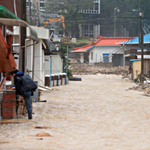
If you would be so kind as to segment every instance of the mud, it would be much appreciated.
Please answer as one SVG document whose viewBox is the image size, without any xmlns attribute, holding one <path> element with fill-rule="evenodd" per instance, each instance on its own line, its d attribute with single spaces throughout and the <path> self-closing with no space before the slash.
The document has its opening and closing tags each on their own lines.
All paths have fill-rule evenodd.
<svg viewBox="0 0 150 150">
<path fill-rule="evenodd" d="M 146 150 L 150 149 L 150 98 L 143 96 L 143 92 L 142 92 L 127 89 L 136 85 L 130 81 L 122 80 L 121 76 L 113 75 L 89 75 L 87 76 L 77 76 L 82 78 L 82 81 L 70 81 L 68 85 L 59 87 L 55 87 L 53 91 L 47 92 L 42 92 L 41 100 L 48 100 L 44 103 L 33 103 L 33 110 L 34 112 L 32 121 L 26 118 L 19 119 L 21 123 L 17 124 L 1 124 L 0 131 L 0 150 L 7 150 L 13 149 L 18 150 L 63 150 Z M 43 132 L 48 133 L 51 137 L 36 137 L 37 134 Z"/>
</svg>

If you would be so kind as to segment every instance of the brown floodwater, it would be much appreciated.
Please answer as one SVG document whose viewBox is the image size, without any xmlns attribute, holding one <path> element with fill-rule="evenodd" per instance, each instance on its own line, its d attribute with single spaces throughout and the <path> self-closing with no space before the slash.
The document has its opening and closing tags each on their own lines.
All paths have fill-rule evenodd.
<svg viewBox="0 0 150 150">
<path fill-rule="evenodd" d="M 28 121 L 27 117 L 19 119 L 19 123 L 15 120 L 16 123 L 3 123 L 0 127 L 0 150 L 39 150 L 150 150 L 150 97 L 143 96 L 143 92 L 128 90 L 129 88 L 134 86 L 134 83 L 121 79 L 121 76 L 111 75 L 89 75 L 85 76 L 80 76 L 83 81 L 69 81 L 68 85 L 58 87 L 54 87 L 53 91 L 42 92 L 41 96 L 41 100 L 48 100 L 45 102 L 33 102 L 33 119 Z M 50 135 L 48 137 L 44 134 Z M 35 135 L 42 135 L 40 137 Z"/>
</svg>

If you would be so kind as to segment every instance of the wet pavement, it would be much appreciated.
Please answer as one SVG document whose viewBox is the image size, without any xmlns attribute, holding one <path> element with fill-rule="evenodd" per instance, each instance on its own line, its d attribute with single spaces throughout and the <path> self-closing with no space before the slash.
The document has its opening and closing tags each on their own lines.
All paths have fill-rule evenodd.
<svg viewBox="0 0 150 150">
<path fill-rule="evenodd" d="M 27 117 L 18 120 L 15 119 L 10 123 L 1 124 L 0 131 L 0 150 L 38 150 L 150 150 L 150 97 L 143 96 L 143 92 L 128 90 L 131 87 L 133 87 L 134 83 L 121 79 L 121 76 L 111 75 L 88 75 L 86 76 L 80 76 L 83 81 L 69 81 L 68 85 L 57 87 L 55 87 L 53 91 L 42 92 L 41 100 L 47 100 L 47 102 L 39 102 L 33 103 L 33 119 L 28 121 Z M 42 136 L 44 132 L 49 134 L 49 136 Z M 42 132 L 41 136 L 37 136 L 37 134 Z"/>
</svg>

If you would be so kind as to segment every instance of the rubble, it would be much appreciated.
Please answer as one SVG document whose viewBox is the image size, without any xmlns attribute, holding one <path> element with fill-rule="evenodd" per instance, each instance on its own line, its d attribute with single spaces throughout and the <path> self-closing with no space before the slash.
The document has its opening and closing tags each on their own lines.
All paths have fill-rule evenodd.
<svg viewBox="0 0 150 150">
<path fill-rule="evenodd" d="M 128 89 L 131 90 L 135 90 L 140 92 L 144 92 L 143 96 L 144 95 L 145 96 L 149 96 L 150 92 L 150 84 L 140 84 L 136 86 L 134 86 L 131 88 Z"/>
<path fill-rule="evenodd" d="M 128 68 L 130 67 L 126 66 L 123 66 L 108 68 L 97 66 L 90 66 L 89 64 L 83 63 L 78 63 L 78 61 L 77 59 L 75 63 L 75 60 L 71 60 L 70 62 L 71 62 L 68 68 L 71 70 L 72 70 L 73 75 L 92 75 L 100 73 L 101 74 L 113 74 L 120 75 L 124 75 L 128 73 Z"/>
</svg>

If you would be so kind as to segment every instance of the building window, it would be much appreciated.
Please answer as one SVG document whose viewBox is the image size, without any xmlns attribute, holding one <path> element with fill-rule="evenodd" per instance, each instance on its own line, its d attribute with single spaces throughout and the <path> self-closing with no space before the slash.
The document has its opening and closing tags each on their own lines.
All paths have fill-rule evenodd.
<svg viewBox="0 0 150 150">
<path fill-rule="evenodd" d="M 99 3 L 95 3 L 95 10 L 98 10 L 99 9 L 98 4 Z"/>
<path fill-rule="evenodd" d="M 91 60 L 93 60 L 93 52 L 91 52 Z"/>
<path fill-rule="evenodd" d="M 40 3 L 40 7 L 44 7 L 44 3 Z"/>
<path fill-rule="evenodd" d="M 29 2 L 28 3 L 27 1 L 26 6 L 29 6 Z M 30 6 L 32 6 L 32 2 L 30 2 Z"/>
<path fill-rule="evenodd" d="M 109 62 L 109 53 L 104 53 L 103 56 L 103 62 L 106 62 L 104 63 Z"/>
<path fill-rule="evenodd" d="M 85 37 L 93 38 L 93 36 L 94 30 L 93 32 L 94 28 L 93 30 L 93 25 L 85 25 L 84 27 L 84 31 L 83 32 Z"/>
</svg>

